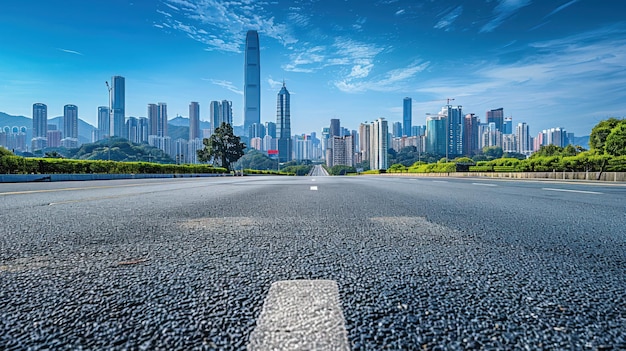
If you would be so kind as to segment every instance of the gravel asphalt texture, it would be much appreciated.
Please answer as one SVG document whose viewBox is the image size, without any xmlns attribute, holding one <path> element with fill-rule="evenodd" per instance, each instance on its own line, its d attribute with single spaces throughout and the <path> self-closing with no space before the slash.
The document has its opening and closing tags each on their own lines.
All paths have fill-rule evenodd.
<svg viewBox="0 0 626 351">
<path fill-rule="evenodd" d="M 336 280 L 352 350 L 447 350 L 480 349 L 533 350 L 537 349 L 626 350 L 626 187 L 550 184 L 551 188 L 591 189 L 602 194 L 557 193 L 544 190 L 545 184 L 511 181 L 490 182 L 495 186 L 486 188 L 469 180 L 437 180 L 382 177 L 248 177 L 210 179 L 89 182 L 0 186 L 0 350 L 213 350 L 245 350 L 271 284 L 279 280 L 319 279 Z M 44 189 L 55 191 L 8 195 L 1 192 Z"/>
</svg>

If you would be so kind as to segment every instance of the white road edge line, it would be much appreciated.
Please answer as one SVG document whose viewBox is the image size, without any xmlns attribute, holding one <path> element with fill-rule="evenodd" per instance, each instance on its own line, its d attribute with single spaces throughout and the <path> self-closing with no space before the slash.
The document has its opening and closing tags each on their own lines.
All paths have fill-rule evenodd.
<svg viewBox="0 0 626 351">
<path fill-rule="evenodd" d="M 497 187 L 498 186 L 494 184 L 482 183 L 472 183 L 472 185 L 485 186 L 493 187 Z"/>
<path fill-rule="evenodd" d="M 330 280 L 289 280 L 274 282 L 271 286 L 265 301 L 255 329 L 251 333 L 247 350 L 252 351 L 279 350 L 350 350 L 344 318 L 340 303 L 337 282 Z"/>
<path fill-rule="evenodd" d="M 542 190 L 550 191 L 565 192 L 579 193 L 586 194 L 604 194 L 601 192 L 590 191 L 576 190 L 568 189 L 548 188 L 542 188 Z"/>
<path fill-rule="evenodd" d="M 439 183 L 447 183 L 448 181 L 433 180 L 432 182 Z"/>
<path fill-rule="evenodd" d="M 316 186 L 312 186 L 311 185 L 310 190 L 315 191 L 319 190 L 318 189 L 318 187 Z"/>
</svg>

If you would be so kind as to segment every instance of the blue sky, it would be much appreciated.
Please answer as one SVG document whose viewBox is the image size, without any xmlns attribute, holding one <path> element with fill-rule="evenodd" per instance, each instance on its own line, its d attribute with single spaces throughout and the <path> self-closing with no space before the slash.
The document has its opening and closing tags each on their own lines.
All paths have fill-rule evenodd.
<svg viewBox="0 0 626 351">
<path fill-rule="evenodd" d="M 484 120 L 486 110 L 502 107 L 515 123 L 526 121 L 534 134 L 543 129 L 559 126 L 583 136 L 600 120 L 612 116 L 625 117 L 626 106 L 626 3 L 622 0 L 474 0 L 470 1 L 432 0 L 351 0 L 267 1 L 235 0 L 122 0 L 22 0 L 0 4 L 0 112 L 31 117 L 33 102 L 47 103 L 50 117 L 61 115 L 65 104 L 77 104 L 80 117 L 95 126 L 97 107 L 109 104 L 105 82 L 113 75 L 126 76 L 126 116 L 145 116 L 148 103 L 167 102 L 169 117 L 187 116 L 189 101 L 201 102 L 201 119 L 207 120 L 210 100 L 233 100 L 235 125 L 243 124 L 243 52 L 246 30 L 258 29 L 261 43 L 262 121 L 275 121 L 276 97 L 283 79 L 292 95 L 292 130 L 296 133 L 318 132 L 333 118 L 340 118 L 343 126 L 355 130 L 359 123 L 385 116 L 390 122 L 401 121 L 403 97 L 413 97 L 413 124 L 425 124 L 425 114 L 438 112 L 448 96 L 467 113 L 475 113 Z"/>
</svg>

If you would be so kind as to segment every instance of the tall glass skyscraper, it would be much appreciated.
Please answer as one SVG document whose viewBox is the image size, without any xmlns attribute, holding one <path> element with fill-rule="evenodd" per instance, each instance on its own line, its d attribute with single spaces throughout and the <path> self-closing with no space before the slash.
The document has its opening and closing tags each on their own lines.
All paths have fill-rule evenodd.
<svg viewBox="0 0 626 351">
<path fill-rule="evenodd" d="M 279 162 L 287 162 L 291 160 L 292 156 L 292 144 L 290 122 L 290 95 L 283 81 L 283 86 L 277 96 L 277 115 L 276 130 L 278 141 L 278 149 L 279 153 L 278 156 Z"/>
<path fill-rule="evenodd" d="M 98 141 L 109 137 L 110 133 L 110 111 L 108 107 L 104 106 L 100 106 L 98 109 Z"/>
<path fill-rule="evenodd" d="M 64 105 L 63 126 L 63 138 L 69 138 L 78 139 L 78 109 L 76 105 Z"/>
<path fill-rule="evenodd" d="M 111 105 L 113 117 L 111 121 L 111 126 L 110 130 L 113 136 L 123 137 L 127 137 L 125 131 L 126 131 L 125 124 L 125 78 L 121 76 L 112 76 L 111 97 Z"/>
<path fill-rule="evenodd" d="M 189 106 L 189 139 L 190 141 L 201 137 L 200 124 L 200 107 L 198 102 L 191 102 Z"/>
<path fill-rule="evenodd" d="M 388 169 L 388 157 L 387 153 L 388 149 L 388 122 L 382 117 L 371 123 L 370 130 L 370 169 Z"/>
<path fill-rule="evenodd" d="M 405 97 L 403 101 L 403 132 L 402 134 L 409 137 L 412 136 L 412 99 L 408 97 Z"/>
<path fill-rule="evenodd" d="M 503 133 L 504 131 L 504 117 L 503 108 L 497 108 L 499 109 L 494 109 L 486 112 L 486 122 L 487 124 L 491 123 L 495 123 L 495 126 L 497 130 Z"/>
<path fill-rule="evenodd" d="M 47 105 L 40 103 L 34 103 L 33 106 L 33 138 L 47 138 Z"/>
<path fill-rule="evenodd" d="M 254 30 L 249 30 L 246 36 L 244 72 L 244 128 L 244 134 L 247 134 L 252 124 L 256 123 L 260 124 L 260 53 L 258 32 Z"/>
<path fill-rule="evenodd" d="M 167 130 L 168 126 L 167 121 L 167 104 L 165 103 L 158 103 L 157 108 L 157 134 L 155 134 L 159 137 L 166 137 L 168 136 L 168 132 Z"/>
<path fill-rule="evenodd" d="M 463 123 L 464 117 L 462 113 L 462 106 L 453 107 L 450 105 L 446 106 L 445 114 L 447 117 L 447 139 L 448 157 L 455 157 L 463 154 Z"/>
</svg>

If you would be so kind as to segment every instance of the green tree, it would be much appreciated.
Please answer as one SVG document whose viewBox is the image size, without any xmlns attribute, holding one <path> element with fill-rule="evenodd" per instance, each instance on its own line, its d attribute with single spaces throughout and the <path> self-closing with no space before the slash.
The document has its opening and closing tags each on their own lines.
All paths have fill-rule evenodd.
<svg viewBox="0 0 626 351">
<path fill-rule="evenodd" d="M 589 142 L 590 150 L 599 150 L 603 153 L 605 151 L 604 147 L 605 147 L 606 140 L 612 129 L 616 127 L 622 120 L 615 118 L 609 118 L 611 119 L 601 121 L 595 126 L 593 128 L 590 135 Z"/>
<path fill-rule="evenodd" d="M 626 120 L 622 120 L 618 125 L 611 130 L 610 134 L 606 137 L 605 146 L 605 151 L 609 154 L 615 156 L 626 156 Z"/>
<path fill-rule="evenodd" d="M 229 170 L 231 169 L 231 164 L 237 161 L 243 156 L 246 145 L 240 141 L 240 137 L 234 135 L 233 129 L 231 125 L 223 122 L 214 132 L 210 138 L 204 138 L 203 140 L 204 148 L 197 151 L 198 159 L 203 162 L 209 162 L 212 160 L 220 166 Z"/>
<path fill-rule="evenodd" d="M 491 147 L 484 147 L 482 151 L 483 154 L 489 159 L 497 159 L 502 157 L 503 155 L 503 150 L 501 147 L 493 146 Z"/>
<path fill-rule="evenodd" d="M 9 156 L 13 156 L 14 154 L 9 150 L 1 146 L 0 147 L 0 157 Z"/>
</svg>

